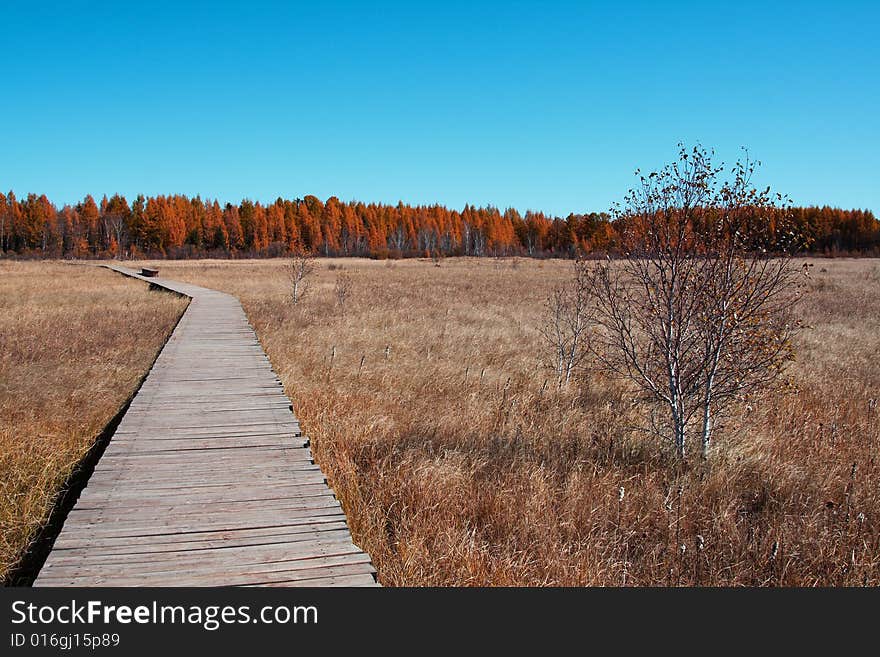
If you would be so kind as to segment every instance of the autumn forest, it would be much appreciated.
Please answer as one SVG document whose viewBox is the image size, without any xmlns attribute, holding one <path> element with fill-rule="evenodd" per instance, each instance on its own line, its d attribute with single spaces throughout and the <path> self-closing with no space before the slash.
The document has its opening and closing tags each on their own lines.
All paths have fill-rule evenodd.
<svg viewBox="0 0 880 657">
<path fill-rule="evenodd" d="M 331 197 L 324 202 L 312 195 L 293 200 L 279 198 L 266 206 L 246 199 L 237 205 L 182 195 L 138 197 L 130 203 L 120 194 L 96 202 L 91 195 L 75 205 L 56 206 L 44 195 L 29 194 L 20 200 L 11 192 L 0 196 L 0 253 L 39 258 L 156 257 L 182 258 L 207 257 L 282 256 L 300 248 L 323 256 L 367 256 L 375 258 L 460 255 L 481 256 L 521 255 L 566 257 L 579 253 L 601 253 L 615 250 L 618 238 L 615 221 L 609 213 L 571 214 L 562 219 L 531 211 L 521 214 L 513 209 L 465 206 L 460 212 L 440 205 L 421 206 L 347 202 Z M 798 234 L 805 237 L 806 251 L 819 255 L 880 255 L 880 223 L 869 210 L 849 210 L 827 207 L 796 207 L 776 212 L 790 212 L 786 226 L 793 222 Z M 772 234 L 775 217 L 768 217 Z"/>
</svg>

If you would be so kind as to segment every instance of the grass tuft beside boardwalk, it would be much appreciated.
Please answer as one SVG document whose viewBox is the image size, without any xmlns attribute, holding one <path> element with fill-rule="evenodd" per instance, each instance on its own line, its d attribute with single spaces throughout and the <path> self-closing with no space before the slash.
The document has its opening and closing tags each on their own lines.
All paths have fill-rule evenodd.
<svg viewBox="0 0 880 657">
<path fill-rule="evenodd" d="M 46 262 L 0 262 L 0 579 L 16 564 L 49 514 L 60 487 L 106 425 L 136 389 L 185 308 L 187 300 L 168 294 L 151 293 L 145 285 L 98 267 Z"/>
</svg>

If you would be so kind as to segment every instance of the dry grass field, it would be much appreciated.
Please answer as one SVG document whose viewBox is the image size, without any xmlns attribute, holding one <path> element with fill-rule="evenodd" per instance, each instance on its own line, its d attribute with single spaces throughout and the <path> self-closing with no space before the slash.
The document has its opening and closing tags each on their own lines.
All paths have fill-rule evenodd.
<svg viewBox="0 0 880 657">
<path fill-rule="evenodd" d="M 873 260 L 815 260 L 802 313 L 811 328 L 800 335 L 798 360 L 790 370 L 794 390 L 764 398 L 731 420 L 717 442 L 712 463 L 679 465 L 666 451 L 630 431 L 634 410 L 624 390 L 596 375 L 561 393 L 545 380 L 538 330 L 544 300 L 553 285 L 568 275 L 570 264 L 556 261 L 448 259 L 438 267 L 427 261 L 320 260 L 310 294 L 297 308 L 291 304 L 281 261 L 158 262 L 162 275 L 225 290 L 239 296 L 312 441 L 314 451 L 346 509 L 356 541 L 372 555 L 384 585 L 880 585 L 880 363 L 880 264 Z M 335 301 L 334 287 L 340 274 L 351 279 L 353 291 L 342 309 Z"/>
<path fill-rule="evenodd" d="M 155 358 L 187 302 L 173 295 L 149 292 L 147 286 L 99 268 L 43 262 L 0 262 L 0 580 L 5 577 L 49 514 L 54 498 L 78 461 L 83 457 L 108 421 L 119 411 Z"/>
</svg>

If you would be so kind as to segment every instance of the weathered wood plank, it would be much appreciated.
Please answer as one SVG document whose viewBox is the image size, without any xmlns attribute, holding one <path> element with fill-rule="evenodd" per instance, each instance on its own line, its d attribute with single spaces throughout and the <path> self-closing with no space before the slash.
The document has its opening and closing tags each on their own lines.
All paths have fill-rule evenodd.
<svg viewBox="0 0 880 657">
<path fill-rule="evenodd" d="M 309 525 L 320 525 L 346 521 L 344 514 L 337 512 L 331 514 L 301 518 L 285 518 L 272 521 L 249 524 L 245 522 L 220 524 L 212 528 L 203 524 L 196 528 L 188 530 L 184 527 L 158 527 L 154 526 L 126 528 L 100 526 L 96 529 L 94 525 L 81 525 L 66 532 L 59 539 L 102 541 L 106 539 L 133 539 L 167 540 L 178 537 L 182 540 L 200 536 L 231 536 L 243 533 L 276 530 Z"/>
<path fill-rule="evenodd" d="M 96 550 L 104 552 L 114 551 L 133 554 L 144 553 L 151 553 L 168 550 L 192 550 L 212 548 L 233 547 L 292 540 L 299 540 L 298 536 L 319 537 L 326 533 L 349 531 L 345 522 L 335 521 L 324 523 L 314 523 L 296 526 L 255 530 L 247 530 L 164 535 L 156 536 L 146 545 L 137 540 L 137 537 L 125 537 L 81 539 L 67 538 L 63 541 L 56 541 L 53 550 Z"/>
<path fill-rule="evenodd" d="M 141 573 L 175 571 L 186 569 L 189 573 L 211 575 L 217 563 L 222 563 L 227 567 L 244 569 L 256 565 L 267 568 L 278 567 L 291 561 L 329 556 L 342 556 L 351 555 L 352 560 L 369 560 L 352 542 L 349 536 L 328 533 L 317 540 L 291 540 L 281 543 L 265 543 L 253 545 L 221 547 L 195 550 L 158 551 L 149 553 L 123 554 L 110 554 L 98 550 L 80 551 L 68 551 L 59 555 L 47 572 L 85 572 L 99 570 L 103 574 L 125 575 L 134 563 Z M 81 558 L 84 554 L 89 556 L 89 565 L 84 565 Z"/>
<path fill-rule="evenodd" d="M 307 586 L 311 587 L 324 586 L 375 586 L 374 570 L 371 564 L 350 564 L 332 562 L 311 568 L 301 568 L 242 574 L 229 574 L 227 585 L 240 586 Z M 121 587 L 144 586 L 159 586 L 169 576 L 165 573 L 156 575 L 147 575 L 142 578 L 92 576 L 47 578 L 49 586 L 117 586 Z M 184 573 L 174 573 L 181 586 L 210 586 L 210 577 L 188 575 Z M 344 574 L 353 569 L 364 571 L 360 574 Z M 327 573 L 334 573 L 340 571 L 338 575 L 327 576 Z"/>
</svg>

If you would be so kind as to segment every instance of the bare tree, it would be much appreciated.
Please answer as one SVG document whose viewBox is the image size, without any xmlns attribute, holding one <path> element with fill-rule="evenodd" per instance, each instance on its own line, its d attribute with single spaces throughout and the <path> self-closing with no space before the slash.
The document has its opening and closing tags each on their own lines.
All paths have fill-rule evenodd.
<svg viewBox="0 0 880 657">
<path fill-rule="evenodd" d="M 546 312 L 544 322 L 540 329 L 548 354 L 548 365 L 555 373 L 560 386 L 568 384 L 573 376 L 583 365 L 589 353 L 589 344 L 595 305 L 592 295 L 595 284 L 595 272 L 582 260 L 575 260 L 573 267 L 573 274 L 570 280 L 556 287 L 545 303 Z"/>
<path fill-rule="evenodd" d="M 631 381 L 651 408 L 651 433 L 671 439 L 678 454 L 684 457 L 691 434 L 707 457 L 715 419 L 723 415 L 734 401 L 762 391 L 777 378 L 793 355 L 791 338 L 798 326 L 791 313 L 800 292 L 791 258 L 795 235 L 785 227 L 787 212 L 775 203 L 783 200 L 752 188 L 750 182 L 756 165 L 747 159 L 731 168 L 729 180 L 720 180 L 723 168 L 712 165 L 710 153 L 699 147 L 687 152 L 683 147 L 678 161 L 658 172 L 640 178 L 641 186 L 626 197 L 624 209 L 617 211 L 626 250 L 618 263 L 610 260 L 596 267 L 596 323 L 602 327 L 592 346 L 597 359 L 609 370 Z"/>
<path fill-rule="evenodd" d="M 344 315 L 345 309 L 345 305 L 350 297 L 352 289 L 352 280 L 349 274 L 343 271 L 337 274 L 334 290 L 337 304 Z"/>
<path fill-rule="evenodd" d="M 115 239 L 117 247 L 117 251 L 114 257 L 119 260 L 125 252 L 125 243 L 127 235 L 125 219 L 122 215 L 115 213 L 107 213 L 102 218 L 105 234 L 109 240 L 111 238 Z"/>
<path fill-rule="evenodd" d="M 315 269 L 315 262 L 313 257 L 310 252 L 298 246 L 292 253 L 289 261 L 286 267 L 286 273 L 292 287 L 292 300 L 295 305 L 299 303 L 307 291 L 309 280 Z"/>
</svg>

